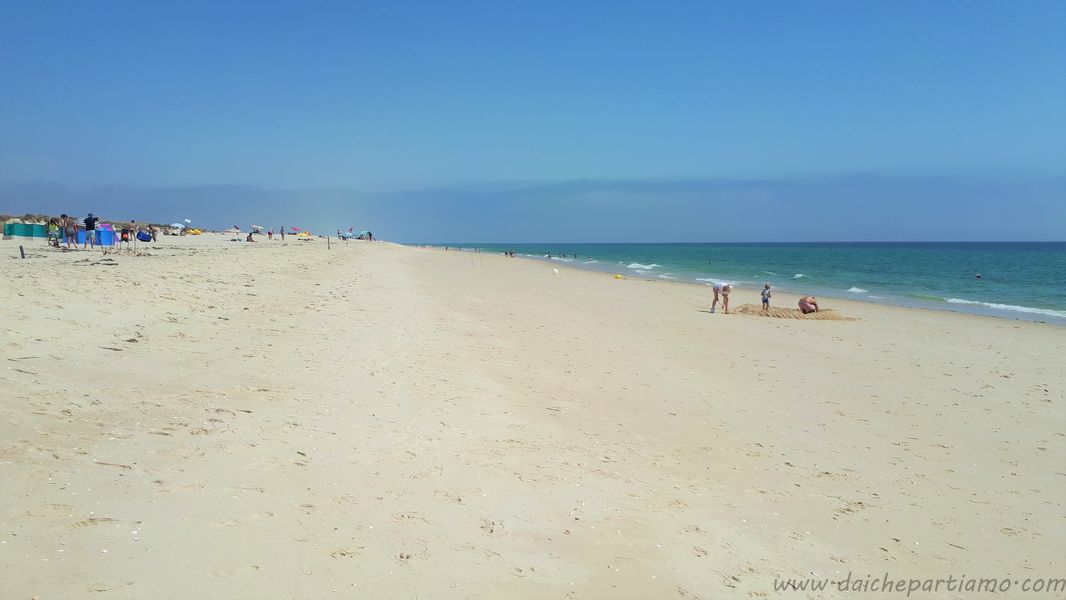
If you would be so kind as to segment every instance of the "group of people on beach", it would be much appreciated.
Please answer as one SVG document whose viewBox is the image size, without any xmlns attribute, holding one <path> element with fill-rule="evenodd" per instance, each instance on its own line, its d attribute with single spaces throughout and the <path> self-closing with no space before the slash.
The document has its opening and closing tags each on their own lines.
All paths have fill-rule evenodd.
<svg viewBox="0 0 1066 600">
<path fill-rule="evenodd" d="M 715 282 L 712 286 L 714 296 L 710 313 L 715 313 L 720 300 L 721 301 L 725 314 L 729 314 L 729 298 L 730 294 L 733 289 L 733 285 L 726 282 Z M 806 295 L 799 299 L 798 304 L 800 311 L 805 314 L 820 312 L 817 300 L 814 296 Z M 761 292 L 761 301 L 763 310 L 768 312 L 770 308 L 770 303 L 772 295 L 772 288 L 771 284 L 767 283 Z"/>
<path fill-rule="evenodd" d="M 79 232 L 83 232 L 82 249 L 96 249 L 96 235 L 98 227 L 101 223 L 99 218 L 90 212 L 85 218 L 80 221 L 75 217 L 62 214 L 58 217 L 51 217 L 47 223 L 47 242 L 58 249 L 64 240 L 68 250 L 77 250 L 78 236 Z M 123 224 L 119 232 L 118 243 L 124 243 L 128 244 L 136 238 L 142 241 L 157 241 L 158 229 L 150 223 L 145 227 L 138 227 L 135 220 L 130 220 L 128 224 Z"/>
</svg>

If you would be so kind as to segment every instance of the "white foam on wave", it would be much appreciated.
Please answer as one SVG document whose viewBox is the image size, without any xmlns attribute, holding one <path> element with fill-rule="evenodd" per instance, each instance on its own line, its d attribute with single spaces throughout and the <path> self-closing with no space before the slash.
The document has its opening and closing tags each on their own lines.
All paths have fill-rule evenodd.
<svg viewBox="0 0 1066 600">
<path fill-rule="evenodd" d="M 599 261 L 594 259 L 593 260 L 589 260 L 584 262 L 583 264 L 598 264 Z"/>
<path fill-rule="evenodd" d="M 575 259 L 569 258 L 553 257 L 550 259 L 563 262 L 574 262 Z"/>
<path fill-rule="evenodd" d="M 856 287 L 852 287 L 847 290 L 847 292 L 852 293 L 866 293 L 869 291 L 867 290 L 862 288 Z"/>
<path fill-rule="evenodd" d="M 717 281 L 716 279 L 706 278 L 696 278 L 696 281 L 706 282 L 711 283 L 713 283 Z"/>
<path fill-rule="evenodd" d="M 646 265 L 641 263 L 633 262 L 628 265 L 627 268 L 637 270 L 651 270 L 659 267 L 662 265 L 654 264 Z"/>
<path fill-rule="evenodd" d="M 763 274 L 776 275 L 777 275 L 777 273 L 768 271 L 762 271 Z"/>
<path fill-rule="evenodd" d="M 805 278 L 808 276 L 806 275 L 801 273 L 797 273 L 791 278 L 794 279 L 798 279 Z"/>
<path fill-rule="evenodd" d="M 663 273 L 665 274 L 662 274 L 658 275 L 659 278 L 668 280 L 672 280 L 676 279 L 676 277 L 672 275 Z"/>
<path fill-rule="evenodd" d="M 1061 318 L 1066 318 L 1066 311 L 1062 311 L 1003 304 L 976 301 L 954 298 L 946 298 L 948 303 L 980 306 L 997 310 L 1035 314 L 1050 316 Z"/>
</svg>

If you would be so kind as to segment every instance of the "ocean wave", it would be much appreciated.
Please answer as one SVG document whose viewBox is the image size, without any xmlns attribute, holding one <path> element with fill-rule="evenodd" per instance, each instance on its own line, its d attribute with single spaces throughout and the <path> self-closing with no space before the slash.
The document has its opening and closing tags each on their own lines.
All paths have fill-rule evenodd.
<svg viewBox="0 0 1066 600">
<path fill-rule="evenodd" d="M 798 274 L 793 275 L 792 279 L 797 280 L 795 279 L 807 278 L 808 276 L 804 274 L 800 273 L 796 273 Z"/>
<path fill-rule="evenodd" d="M 866 293 L 869 291 L 867 290 L 862 288 L 856 287 L 852 287 L 847 290 L 847 292 L 852 293 Z"/>
<path fill-rule="evenodd" d="M 628 265 L 627 268 L 637 270 L 651 270 L 659 267 L 662 265 L 654 264 L 646 265 L 641 263 L 633 262 Z"/>
<path fill-rule="evenodd" d="M 677 277 L 666 273 L 658 275 L 658 278 L 669 280 L 673 280 L 678 278 L 675 278 Z"/>
<path fill-rule="evenodd" d="M 717 279 L 707 278 L 696 278 L 696 281 L 711 283 L 713 283 L 717 281 Z"/>
<path fill-rule="evenodd" d="M 763 274 L 775 275 L 779 275 L 777 273 L 768 271 L 762 271 Z"/>
<path fill-rule="evenodd" d="M 1025 313 L 1030 314 L 1036 314 L 1061 318 L 1066 318 L 1066 311 L 1053 310 L 1028 307 L 1013 305 L 975 301 L 955 298 L 946 298 L 946 302 L 954 304 L 972 305 L 999 310 Z"/>
<path fill-rule="evenodd" d="M 598 264 L 599 261 L 594 259 L 593 260 L 589 260 L 584 262 L 583 264 Z"/>
</svg>

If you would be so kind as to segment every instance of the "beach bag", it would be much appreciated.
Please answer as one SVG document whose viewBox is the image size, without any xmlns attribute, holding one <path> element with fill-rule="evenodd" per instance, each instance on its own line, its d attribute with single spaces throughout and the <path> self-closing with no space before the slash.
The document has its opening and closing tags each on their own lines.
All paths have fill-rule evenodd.
<svg viewBox="0 0 1066 600">
<path fill-rule="evenodd" d="M 148 233 L 140 230 L 137 234 L 137 239 L 142 242 L 148 242 L 152 241 L 151 235 Z"/>
</svg>

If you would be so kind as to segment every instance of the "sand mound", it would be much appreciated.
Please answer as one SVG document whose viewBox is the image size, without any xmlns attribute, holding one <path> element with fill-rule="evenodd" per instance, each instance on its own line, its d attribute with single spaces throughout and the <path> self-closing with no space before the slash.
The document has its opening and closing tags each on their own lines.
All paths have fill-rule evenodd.
<svg viewBox="0 0 1066 600">
<path fill-rule="evenodd" d="M 816 313 L 803 314 L 799 309 L 789 309 L 777 307 L 772 307 L 768 311 L 764 311 L 761 306 L 753 304 L 745 304 L 737 307 L 732 311 L 737 314 L 778 318 L 812 320 L 824 320 L 851 321 L 856 319 L 844 316 L 831 309 L 823 309 Z"/>
</svg>

